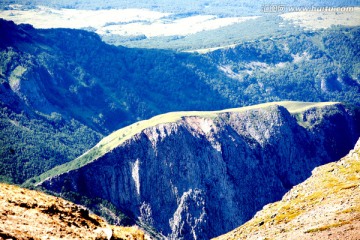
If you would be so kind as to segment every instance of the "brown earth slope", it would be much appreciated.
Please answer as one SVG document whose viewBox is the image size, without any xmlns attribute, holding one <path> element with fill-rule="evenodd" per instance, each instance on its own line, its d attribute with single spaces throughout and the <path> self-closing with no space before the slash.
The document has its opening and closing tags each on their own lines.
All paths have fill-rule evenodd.
<svg viewBox="0 0 360 240">
<path fill-rule="evenodd" d="M 300 239 L 304 240 L 309 239 L 333 239 L 360 240 L 360 139 L 354 149 L 348 155 L 337 162 L 324 165 L 315 169 L 312 173 L 312 176 L 304 182 L 294 187 L 283 197 L 281 201 L 266 205 L 263 209 L 256 214 L 252 219 L 240 227 L 228 233 L 217 238 L 218 240 L 229 239 Z"/>
<path fill-rule="evenodd" d="M 89 213 L 87 209 L 62 199 L 39 192 L 25 189 L 15 186 L 0 183 L 0 239 L 100 239 L 144 239 L 144 233 L 136 227 L 120 227 L 108 225 L 103 219 L 95 215 Z"/>
</svg>

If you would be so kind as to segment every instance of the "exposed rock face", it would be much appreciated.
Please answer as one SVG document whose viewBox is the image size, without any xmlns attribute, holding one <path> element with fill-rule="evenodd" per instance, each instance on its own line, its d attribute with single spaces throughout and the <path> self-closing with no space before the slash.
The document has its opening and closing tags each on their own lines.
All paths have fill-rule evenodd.
<svg viewBox="0 0 360 240">
<path fill-rule="evenodd" d="M 337 162 L 331 163 L 318 167 L 312 172 L 312 176 L 302 183 L 294 187 L 289 192 L 285 194 L 281 201 L 267 205 L 260 211 L 249 221 L 240 227 L 228 233 L 217 238 L 218 240 L 239 239 L 301 239 L 305 240 L 309 239 L 337 239 L 356 240 L 360 238 L 360 138 L 354 149 L 348 155 Z"/>
<path fill-rule="evenodd" d="M 294 185 L 299 183 L 309 177 L 313 168 L 322 164 L 338 159 L 346 154 L 354 145 L 359 133 L 355 126 L 360 126 L 355 117 L 350 115 L 343 105 L 338 104 L 319 108 L 312 108 L 296 115 L 300 122 L 283 107 L 274 106 L 241 112 L 220 113 L 216 118 L 186 117 L 174 123 L 161 124 L 144 130 L 110 152 L 81 168 L 48 179 L 40 185 L 55 192 L 74 191 L 89 197 L 100 197 L 108 200 L 121 209 L 126 209 L 128 215 L 139 219 L 142 223 L 151 225 L 169 239 L 206 239 L 220 235 L 244 223 L 266 204 L 278 200 Z"/>
</svg>

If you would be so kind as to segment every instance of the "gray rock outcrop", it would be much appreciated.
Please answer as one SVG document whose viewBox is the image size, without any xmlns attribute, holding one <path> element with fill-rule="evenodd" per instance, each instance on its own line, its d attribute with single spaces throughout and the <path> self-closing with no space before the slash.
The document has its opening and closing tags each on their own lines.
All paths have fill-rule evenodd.
<svg viewBox="0 0 360 240">
<path fill-rule="evenodd" d="M 336 160 L 345 155 L 353 147 L 358 136 L 358 117 L 353 116 L 343 105 L 338 104 L 319 108 L 312 108 L 292 116 L 284 107 L 278 105 L 241 112 L 219 113 L 216 118 L 196 117 L 184 117 L 178 122 L 162 124 L 145 129 L 111 151 L 83 167 L 47 179 L 40 185 L 54 192 L 73 191 L 91 198 L 100 197 L 109 201 L 143 224 L 153 227 L 165 237 L 171 239 L 207 239 L 220 235 L 233 229 L 248 220 L 267 203 L 277 201 L 293 186 L 307 179 L 315 167 L 328 162 Z"/>
</svg>

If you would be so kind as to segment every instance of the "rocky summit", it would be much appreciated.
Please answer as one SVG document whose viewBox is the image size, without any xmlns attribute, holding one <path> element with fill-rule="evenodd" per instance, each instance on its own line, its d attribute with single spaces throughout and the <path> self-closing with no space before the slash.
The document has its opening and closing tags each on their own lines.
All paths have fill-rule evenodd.
<svg viewBox="0 0 360 240">
<path fill-rule="evenodd" d="M 309 239 L 340 239 L 355 240 L 360 239 L 360 138 L 354 149 L 346 156 L 337 162 L 327 164 L 317 168 L 313 171 L 312 176 L 304 182 L 296 186 L 283 197 L 281 201 L 267 205 L 255 215 L 255 217 L 242 226 L 227 234 L 216 238 L 217 240 L 242 239 L 301 239 L 305 240 Z"/>
<path fill-rule="evenodd" d="M 105 138 L 96 146 L 74 161 L 56 168 L 36 180 L 38 185 L 56 193 L 74 192 L 87 197 L 106 199 L 140 224 L 158 232 L 158 238 L 179 239 L 207 239 L 221 235 L 239 226 L 247 221 L 266 204 L 277 201 L 295 185 L 307 179 L 315 167 L 340 159 L 352 149 L 359 136 L 359 113 L 339 103 L 318 103 L 282 102 L 216 112 L 190 112 L 165 114 L 146 121 L 136 123 Z"/>
</svg>

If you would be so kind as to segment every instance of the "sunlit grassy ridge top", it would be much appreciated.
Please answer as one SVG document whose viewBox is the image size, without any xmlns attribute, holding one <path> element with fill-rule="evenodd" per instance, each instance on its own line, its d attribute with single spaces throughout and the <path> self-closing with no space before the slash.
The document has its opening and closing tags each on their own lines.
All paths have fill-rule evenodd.
<svg viewBox="0 0 360 240">
<path fill-rule="evenodd" d="M 114 132 L 108 136 L 102 139 L 95 147 L 105 148 L 110 150 L 116 147 L 120 144 L 127 140 L 134 135 L 140 132 L 149 127 L 155 126 L 161 124 L 175 122 L 179 121 L 183 117 L 187 117 L 192 116 L 213 118 L 217 116 L 218 114 L 228 112 L 243 112 L 259 108 L 263 108 L 275 105 L 279 105 L 284 107 L 291 113 L 295 113 L 302 112 L 310 108 L 315 107 L 321 107 L 336 104 L 335 102 L 322 102 L 318 103 L 310 102 L 297 102 L 288 101 L 284 102 L 277 102 L 267 103 L 244 107 L 238 108 L 228 109 L 217 111 L 195 111 L 173 112 L 162 114 L 154 117 L 150 119 L 141 121 L 128 126 Z"/>
<path fill-rule="evenodd" d="M 94 147 L 79 157 L 72 161 L 56 167 L 36 178 L 36 182 L 42 181 L 48 177 L 61 174 L 65 172 L 77 169 L 96 159 L 120 145 L 133 136 L 147 128 L 155 126 L 160 124 L 177 122 L 183 117 L 187 117 L 194 116 L 198 117 L 215 118 L 221 113 L 232 112 L 244 112 L 250 110 L 258 109 L 276 105 L 283 106 L 292 114 L 298 113 L 314 107 L 324 107 L 324 106 L 336 104 L 336 102 L 303 102 L 286 101 L 282 102 L 273 102 L 238 108 L 228 109 L 217 111 L 195 111 L 173 112 L 162 114 L 146 120 L 140 121 L 116 131 L 104 138 Z"/>
</svg>

